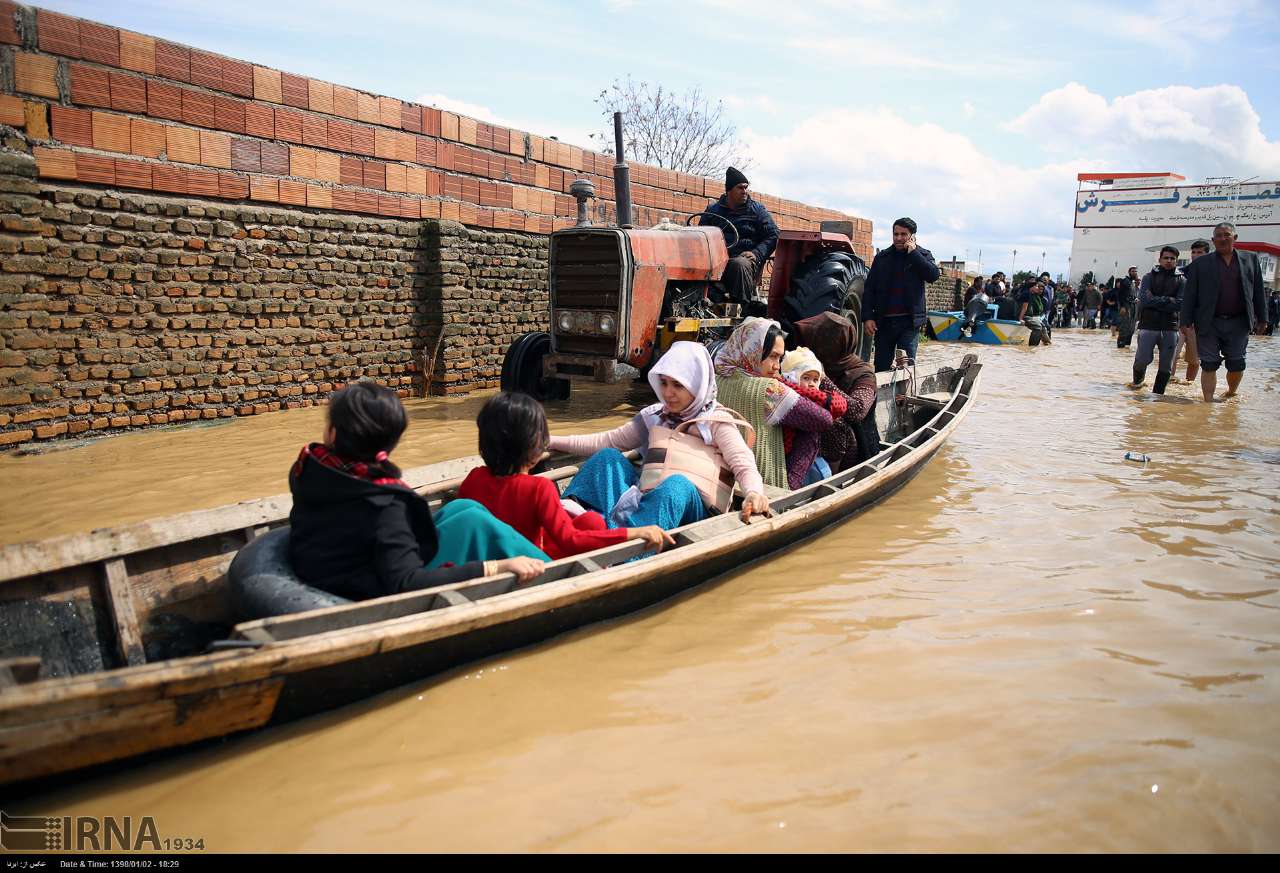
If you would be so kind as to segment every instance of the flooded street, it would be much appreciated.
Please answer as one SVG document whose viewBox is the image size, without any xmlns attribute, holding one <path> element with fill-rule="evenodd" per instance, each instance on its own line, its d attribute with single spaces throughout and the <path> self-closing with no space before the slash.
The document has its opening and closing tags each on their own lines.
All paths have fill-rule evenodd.
<svg viewBox="0 0 1280 873">
<path fill-rule="evenodd" d="M 1241 399 L 1204 405 L 1197 386 L 1171 385 L 1166 398 L 1125 390 L 1133 351 L 1116 349 L 1106 332 L 1060 331 L 1050 348 L 980 348 L 985 367 L 977 406 L 922 474 L 878 507 L 811 540 L 650 610 L 394 691 L 356 706 L 143 765 L 4 807 L 26 815 L 153 816 L 161 834 L 204 839 L 207 851 L 1087 851 L 1280 851 L 1280 337 L 1252 338 Z M 34 457 L 0 457 L 0 542 L 39 538 L 284 492 L 286 471 L 302 442 L 318 438 L 324 411 L 307 409 L 203 428 L 132 435 Z M 411 401 L 411 427 L 393 458 L 406 468 L 475 451 L 474 415 L 483 399 Z M 549 406 L 554 432 L 577 432 L 624 420 L 630 407 L 619 387 Z M 1123 460 L 1129 449 L 1151 457 L 1146 465 Z M 922 368 L 945 350 L 926 345 Z"/>
</svg>

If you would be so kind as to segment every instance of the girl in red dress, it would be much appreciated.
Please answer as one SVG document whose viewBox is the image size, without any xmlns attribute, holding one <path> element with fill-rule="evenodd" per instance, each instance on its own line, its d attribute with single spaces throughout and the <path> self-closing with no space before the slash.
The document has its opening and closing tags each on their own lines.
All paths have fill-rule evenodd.
<svg viewBox="0 0 1280 873">
<path fill-rule="evenodd" d="M 523 393 L 502 392 L 487 402 L 477 417 L 480 453 L 486 465 L 472 470 L 461 485 L 457 497 L 478 501 L 500 520 L 517 530 L 555 560 L 638 538 L 656 550 L 675 541 L 658 525 L 609 529 L 600 513 L 584 511 L 569 514 L 553 481 L 529 473 L 547 449 L 550 438 L 544 410 L 536 400 Z"/>
</svg>

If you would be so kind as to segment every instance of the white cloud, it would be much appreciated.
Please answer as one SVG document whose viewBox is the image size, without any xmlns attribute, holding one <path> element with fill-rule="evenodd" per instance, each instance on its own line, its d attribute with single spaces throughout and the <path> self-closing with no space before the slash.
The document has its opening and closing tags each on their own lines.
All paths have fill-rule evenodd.
<svg viewBox="0 0 1280 873">
<path fill-rule="evenodd" d="M 1091 5 L 1079 14 L 1082 19 L 1089 20 L 1097 32 L 1171 48 L 1177 43 L 1190 42 L 1220 41 L 1232 33 L 1240 19 L 1254 13 L 1258 7 L 1257 0 L 1218 0 L 1211 8 L 1196 0 L 1159 0 L 1139 9 L 1123 5 Z M 1188 53 L 1189 60 L 1194 56 Z"/>
<path fill-rule="evenodd" d="M 897 41 L 889 42 L 877 37 L 841 36 L 806 36 L 787 39 L 785 45 L 803 57 L 820 56 L 827 60 L 857 67 L 892 70 L 899 73 L 904 72 L 950 73 L 988 77 L 999 75 L 1011 75 L 1027 69 L 1028 61 L 1016 58 L 1007 58 L 986 54 L 973 60 L 955 61 L 956 52 L 936 53 L 915 53 L 907 50 Z"/>
<path fill-rule="evenodd" d="M 732 109 L 743 113 L 777 115 L 780 110 L 775 100 L 767 94 L 760 94 L 753 97 L 744 97 L 732 94 L 724 98 L 725 105 Z"/>
<path fill-rule="evenodd" d="M 959 257 L 973 263 L 982 249 L 984 270 L 1008 269 L 1013 249 L 1019 249 L 1019 262 L 1038 266 L 1044 251 L 1046 269 L 1064 269 L 1071 243 L 1075 161 L 1029 169 L 1002 162 L 983 153 L 970 139 L 933 123 L 914 123 L 885 108 L 866 110 L 832 110 L 807 118 L 784 136 L 765 136 L 748 130 L 743 133 L 755 165 L 753 183 L 762 191 L 782 191 L 801 201 L 838 209 L 874 220 L 876 247 L 888 245 L 891 221 L 906 214 L 918 221 L 920 242 L 939 258 Z"/>
<path fill-rule="evenodd" d="M 920 242 L 941 259 L 957 255 L 973 263 L 982 249 L 984 271 L 1009 268 L 1014 248 L 1022 267 L 1038 267 L 1043 253 L 1046 270 L 1065 270 L 1071 244 L 1076 174 L 1091 171 L 1175 171 L 1195 180 L 1224 175 L 1280 180 L 1280 142 L 1268 140 L 1244 90 L 1228 85 L 1200 88 L 1177 86 L 1123 96 L 1109 101 L 1075 82 L 1049 92 L 1004 128 L 1030 137 L 1047 151 L 1048 159 L 1037 167 L 997 160 L 965 136 L 930 122 L 916 123 L 887 108 L 827 110 L 805 119 L 785 134 L 766 136 L 748 128 L 742 132 L 754 164 L 752 180 L 756 188 L 873 219 L 877 248 L 888 244 L 892 220 L 906 214 L 918 221 Z"/>
<path fill-rule="evenodd" d="M 590 138 L 591 130 L 555 124 L 541 120 L 515 119 L 500 115 L 487 106 L 459 100 L 440 93 L 424 93 L 414 98 L 414 102 L 434 107 L 489 123 L 547 137 L 554 137 L 563 142 L 595 150 L 600 145 Z"/>
<path fill-rule="evenodd" d="M 900 25 L 925 21 L 936 23 L 956 19 L 956 4 L 942 0 L 920 0 L 907 4 L 894 0 L 811 0 L 782 9 L 775 0 L 698 0 L 696 6 L 712 10 L 718 15 L 731 14 L 745 19 L 768 21 L 775 32 L 779 28 L 788 27 L 793 28 L 863 26 L 870 24 L 892 23 Z"/>
<path fill-rule="evenodd" d="M 1174 171 L 1193 179 L 1214 176 L 1280 178 L 1280 141 L 1268 140 L 1261 128 L 1260 119 L 1244 90 L 1231 84 L 1205 87 L 1172 86 L 1121 96 L 1110 101 L 1074 82 L 1044 94 L 1036 104 L 1005 126 L 1010 130 L 1031 136 L 1050 151 L 1087 142 L 1092 156 L 1111 165 L 1088 168 L 1095 170 Z"/>
<path fill-rule="evenodd" d="M 492 124 L 506 124 L 488 107 L 455 99 L 443 94 L 433 93 L 422 94 L 415 98 L 415 102 L 434 107 L 450 112 L 463 115 Z"/>
<path fill-rule="evenodd" d="M 976 109 L 974 105 L 971 101 L 966 100 L 962 104 L 962 109 L 963 113 L 966 118 L 972 118 L 976 113 Z"/>
</svg>

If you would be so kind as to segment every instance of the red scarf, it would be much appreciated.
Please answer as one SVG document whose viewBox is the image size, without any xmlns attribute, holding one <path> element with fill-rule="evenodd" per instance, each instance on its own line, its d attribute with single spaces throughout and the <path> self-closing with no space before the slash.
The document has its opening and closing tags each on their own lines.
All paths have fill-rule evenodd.
<svg viewBox="0 0 1280 873">
<path fill-rule="evenodd" d="M 293 475 L 297 476 L 301 474 L 306 458 L 310 456 L 323 465 L 355 477 L 369 481 L 377 485 L 395 485 L 410 487 L 402 479 L 383 475 L 386 471 L 379 465 L 371 465 L 362 461 L 352 461 L 345 459 L 321 443 L 312 443 L 303 447 L 293 468 Z"/>
<path fill-rule="evenodd" d="M 785 379 L 781 379 L 786 385 L 795 391 L 802 397 L 811 401 L 830 412 L 834 420 L 838 420 L 844 416 L 848 408 L 848 398 L 836 389 L 828 392 L 795 383 Z M 783 427 L 784 451 L 785 455 L 791 453 L 795 435 L 795 428 Z"/>
</svg>

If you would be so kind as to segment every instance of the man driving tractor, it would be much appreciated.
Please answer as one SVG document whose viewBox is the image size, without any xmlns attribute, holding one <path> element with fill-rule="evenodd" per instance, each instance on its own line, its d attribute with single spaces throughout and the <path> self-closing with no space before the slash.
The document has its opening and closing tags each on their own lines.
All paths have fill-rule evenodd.
<svg viewBox="0 0 1280 873">
<path fill-rule="evenodd" d="M 764 308 L 755 301 L 755 286 L 765 263 L 775 250 L 779 236 L 777 226 L 766 208 L 750 196 L 748 180 L 742 172 L 730 166 L 726 173 L 725 194 L 706 208 L 705 212 L 717 217 L 712 220 L 719 224 L 732 224 L 737 233 L 736 242 L 732 230 L 724 228 L 730 259 L 723 273 L 722 282 L 732 302 L 743 304 L 746 314 L 764 314 L 751 311 L 756 307 Z"/>
</svg>

